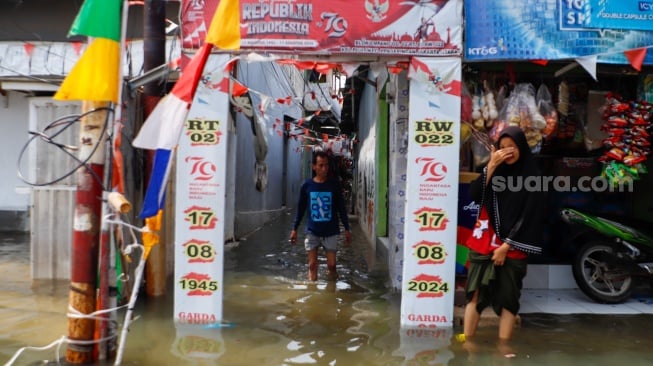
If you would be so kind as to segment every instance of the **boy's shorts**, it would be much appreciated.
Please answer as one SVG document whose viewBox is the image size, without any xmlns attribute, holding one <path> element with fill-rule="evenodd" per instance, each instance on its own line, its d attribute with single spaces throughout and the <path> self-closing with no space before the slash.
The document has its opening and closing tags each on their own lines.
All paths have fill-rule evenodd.
<svg viewBox="0 0 653 366">
<path fill-rule="evenodd" d="M 305 239 L 305 243 L 304 241 L 306 252 L 311 250 L 316 249 L 320 246 L 324 247 L 325 251 L 337 251 L 337 247 L 338 235 L 334 235 L 326 237 L 317 236 L 310 232 L 307 232 Z"/>
</svg>

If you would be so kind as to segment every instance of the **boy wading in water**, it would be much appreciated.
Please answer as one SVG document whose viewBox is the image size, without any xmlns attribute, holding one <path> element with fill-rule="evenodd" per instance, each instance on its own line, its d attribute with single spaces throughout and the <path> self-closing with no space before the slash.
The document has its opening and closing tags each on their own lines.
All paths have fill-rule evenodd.
<svg viewBox="0 0 653 366">
<path fill-rule="evenodd" d="M 329 177 L 329 158 L 325 151 L 318 151 L 313 154 L 312 165 L 314 176 L 303 183 L 300 192 L 296 215 L 290 235 L 290 244 L 295 245 L 297 241 L 297 229 L 304 215 L 308 209 L 308 217 L 306 227 L 306 235 L 304 243 L 308 258 L 308 280 L 317 281 L 318 265 L 318 250 L 321 245 L 325 249 L 326 255 L 329 281 L 337 279 L 336 266 L 336 257 L 338 236 L 340 232 L 339 221 L 341 221 L 345 229 L 345 244 L 349 247 L 351 240 L 351 235 L 349 223 L 341 187 L 338 181 Z"/>
</svg>

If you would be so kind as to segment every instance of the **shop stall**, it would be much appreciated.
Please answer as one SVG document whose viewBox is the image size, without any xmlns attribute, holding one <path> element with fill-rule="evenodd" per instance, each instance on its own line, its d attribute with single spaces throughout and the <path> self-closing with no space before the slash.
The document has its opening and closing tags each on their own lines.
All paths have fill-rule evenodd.
<svg viewBox="0 0 653 366">
<path fill-rule="evenodd" d="M 461 171 L 476 172 L 486 163 L 489 156 L 485 144 L 494 142 L 503 127 L 516 124 L 525 131 L 532 151 L 536 154 L 543 176 L 539 183 L 547 192 L 547 222 L 545 253 L 541 256 L 532 256 L 530 262 L 546 264 L 569 264 L 577 244 L 566 241 L 569 236 L 559 214 L 561 207 L 573 207 L 600 214 L 649 219 L 653 201 L 646 187 L 650 177 L 649 170 L 651 91 L 653 32 L 648 22 L 635 21 L 646 15 L 628 8 L 619 1 L 525 1 L 517 3 L 510 1 L 465 0 L 466 38 L 463 72 Z M 471 207 L 462 195 L 460 208 Z M 635 19 L 631 22 L 619 21 L 627 18 Z"/>
</svg>

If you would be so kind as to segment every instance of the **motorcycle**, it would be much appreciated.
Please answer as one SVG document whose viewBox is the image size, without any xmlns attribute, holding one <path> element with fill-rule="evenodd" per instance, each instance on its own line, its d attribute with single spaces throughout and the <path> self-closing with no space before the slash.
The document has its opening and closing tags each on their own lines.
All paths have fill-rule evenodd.
<svg viewBox="0 0 653 366">
<path fill-rule="evenodd" d="M 618 222 L 616 218 L 594 215 L 571 208 L 563 208 L 560 212 L 562 220 L 570 226 L 573 237 L 569 238 L 579 245 L 572 262 L 572 270 L 575 282 L 583 293 L 593 300 L 600 303 L 615 304 L 624 302 L 631 297 L 634 288 L 643 280 L 649 280 L 648 285 L 653 287 L 653 235 L 646 233 L 647 229 L 653 227 L 653 223 L 639 222 L 629 219 L 629 225 Z"/>
</svg>

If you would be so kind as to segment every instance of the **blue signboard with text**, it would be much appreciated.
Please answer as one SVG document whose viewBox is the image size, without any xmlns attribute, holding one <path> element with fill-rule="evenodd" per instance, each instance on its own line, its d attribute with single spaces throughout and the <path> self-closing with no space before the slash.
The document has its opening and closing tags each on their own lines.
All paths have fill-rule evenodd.
<svg viewBox="0 0 653 366">
<path fill-rule="evenodd" d="M 572 59 L 584 56 L 598 56 L 598 61 L 603 63 L 630 64 L 622 52 L 638 48 L 653 46 L 653 31 L 629 29 L 603 28 L 596 28 L 596 18 L 592 9 L 597 9 L 598 4 L 614 4 L 638 3 L 632 0 L 524 0 L 520 1 L 508 0 L 465 0 L 465 48 L 464 56 L 466 61 L 483 60 L 555 60 Z M 643 64 L 653 64 L 653 51 L 649 50 Z M 611 11 L 616 12 L 617 7 L 610 7 Z"/>
<path fill-rule="evenodd" d="M 628 29 L 653 31 L 653 1 L 623 0 L 586 0 L 589 4 L 590 15 L 586 25 L 591 28 L 610 29 Z M 566 3 L 581 2 L 577 0 L 565 0 Z"/>
</svg>

